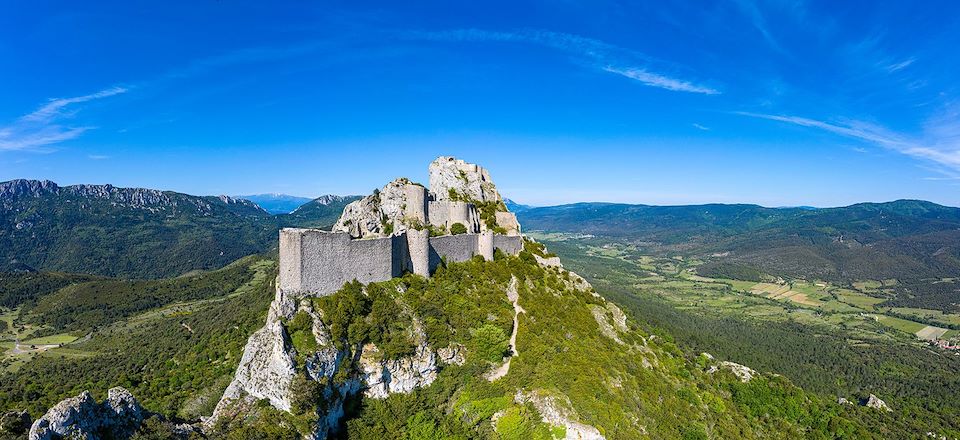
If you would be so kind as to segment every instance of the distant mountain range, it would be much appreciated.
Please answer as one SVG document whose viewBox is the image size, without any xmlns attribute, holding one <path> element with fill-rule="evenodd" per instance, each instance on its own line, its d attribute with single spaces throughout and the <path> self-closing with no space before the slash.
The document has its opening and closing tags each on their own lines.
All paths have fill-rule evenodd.
<svg viewBox="0 0 960 440">
<path fill-rule="evenodd" d="M 304 204 L 311 201 L 312 199 L 304 197 L 293 196 L 284 194 L 270 193 L 265 194 L 245 195 L 234 196 L 237 198 L 248 200 L 255 203 L 266 211 L 271 214 L 286 214 L 295 210 Z"/>
<path fill-rule="evenodd" d="M 856 280 L 899 279 L 909 295 L 922 296 L 926 306 L 938 308 L 960 296 L 950 284 L 933 282 L 945 277 L 960 277 L 960 209 L 917 200 L 900 200 L 886 203 L 864 203 L 835 208 L 767 208 L 755 205 L 729 205 L 657 206 L 599 203 L 585 203 L 529 209 L 517 214 L 525 229 L 591 234 L 629 242 L 651 253 L 694 256 L 751 267 L 770 274 L 849 283 Z"/>
<path fill-rule="evenodd" d="M 268 251 L 276 246 L 278 228 L 289 226 L 303 226 L 327 228 L 333 225 L 345 205 L 355 197 L 325 196 L 309 202 L 294 214 L 272 215 L 252 201 L 226 196 L 195 196 L 175 192 L 138 188 L 120 188 L 109 185 L 87 185 L 59 186 L 52 181 L 22 180 L 0 182 L 0 271 L 47 270 L 84 273 L 130 278 L 154 278 L 180 275 L 193 270 L 219 268 L 243 256 Z"/>
<path fill-rule="evenodd" d="M 313 227 L 327 229 L 336 223 L 343 211 L 346 205 L 361 198 L 361 196 L 349 196 L 325 195 L 304 204 L 292 212 L 284 216 L 285 222 L 302 227 Z"/>
<path fill-rule="evenodd" d="M 767 208 L 755 205 L 728 205 L 656 206 L 604 203 L 581 203 L 549 207 L 533 207 L 505 201 L 526 229 L 590 234 L 626 240 L 653 253 L 699 256 L 754 267 L 767 273 L 839 281 L 897 278 L 917 280 L 960 276 L 960 209 L 917 200 L 859 204 L 838 208 Z M 277 229 L 288 226 L 330 228 L 354 196 L 325 196 L 306 202 L 288 214 L 272 215 L 253 201 L 224 196 L 195 196 L 168 191 L 100 185 L 59 186 L 50 181 L 18 180 L 0 183 L 0 271 L 40 269 L 124 277 L 149 278 L 178 275 L 193 270 L 220 267 L 243 256 L 275 248 Z"/>
<path fill-rule="evenodd" d="M 528 205 L 519 204 L 510 199 L 504 199 L 504 203 L 509 211 L 516 213 L 528 210 L 535 207 Z"/>
</svg>

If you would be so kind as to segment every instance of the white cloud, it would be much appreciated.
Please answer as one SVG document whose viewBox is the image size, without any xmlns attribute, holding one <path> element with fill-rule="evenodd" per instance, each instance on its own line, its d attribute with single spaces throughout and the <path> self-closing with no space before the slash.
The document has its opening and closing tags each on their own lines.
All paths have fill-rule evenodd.
<svg viewBox="0 0 960 440">
<path fill-rule="evenodd" d="M 697 129 L 705 131 L 709 131 L 711 130 L 710 128 L 697 123 L 693 123 L 692 126 Z"/>
<path fill-rule="evenodd" d="M 91 94 L 77 97 L 52 99 L 46 104 L 35 111 L 22 117 L 22 121 L 37 121 L 39 122 L 48 121 L 57 117 L 62 109 L 71 104 L 76 104 L 120 94 L 126 93 L 128 89 L 121 87 L 114 87 Z"/>
<path fill-rule="evenodd" d="M 948 109 L 939 116 L 930 120 L 926 125 L 922 136 L 913 137 L 893 131 L 881 126 L 861 121 L 829 122 L 796 116 L 763 114 L 747 112 L 734 112 L 741 115 L 789 123 L 801 126 L 815 128 L 843 136 L 858 139 L 918 159 L 932 163 L 945 169 L 938 169 L 942 174 L 955 175 L 960 169 L 960 121 L 957 111 Z"/>
<path fill-rule="evenodd" d="M 915 60 L 914 58 L 909 58 L 909 59 L 896 63 L 884 66 L 884 69 L 891 73 L 899 71 L 913 64 Z"/>
<path fill-rule="evenodd" d="M 5 126 L 0 127 L 0 151 L 23 151 L 50 152 L 53 145 L 78 137 L 87 131 L 95 128 L 90 126 L 68 127 L 62 125 L 58 122 L 69 116 L 65 111 L 70 107 L 90 101 L 126 93 L 128 89 L 121 87 L 112 87 L 95 93 L 76 97 L 53 99 L 36 110 Z"/>
<path fill-rule="evenodd" d="M 92 160 L 103 160 L 110 159 L 110 156 L 104 155 L 88 155 L 88 158 Z"/>
<path fill-rule="evenodd" d="M 646 85 L 675 91 L 679 91 L 712 95 L 719 94 L 720 92 L 712 88 L 696 85 L 684 80 L 680 80 L 649 72 L 639 68 L 630 68 L 624 69 L 611 66 L 603 67 L 604 71 L 618 74 L 641 82 Z"/>
<path fill-rule="evenodd" d="M 438 41 L 488 42 L 511 42 L 535 44 L 570 53 L 583 59 L 590 66 L 609 73 L 614 73 L 652 87 L 675 91 L 713 95 L 721 93 L 717 89 L 696 84 L 688 80 L 675 78 L 669 75 L 652 71 L 652 59 L 643 54 L 598 40 L 571 34 L 541 30 L 531 30 L 516 32 L 504 32 L 475 29 L 458 29 L 449 31 L 429 32 L 411 32 L 404 34 L 411 38 Z"/>
</svg>

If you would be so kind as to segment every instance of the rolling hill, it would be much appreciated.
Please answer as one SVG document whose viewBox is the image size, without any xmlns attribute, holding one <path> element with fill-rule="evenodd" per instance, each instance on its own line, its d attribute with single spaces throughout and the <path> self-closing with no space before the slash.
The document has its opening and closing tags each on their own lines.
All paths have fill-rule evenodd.
<svg viewBox="0 0 960 440">
<path fill-rule="evenodd" d="M 0 183 L 0 272 L 19 272 L 36 270 L 84 273 L 125 278 L 157 278 L 180 275 L 195 270 L 219 268 L 243 256 L 267 251 L 275 247 L 277 229 L 287 226 L 330 227 L 351 197 L 325 196 L 308 203 L 293 214 L 272 215 L 251 201 L 224 196 L 195 196 L 169 191 L 138 188 L 121 188 L 110 185 L 86 185 L 60 186 L 53 182 L 21 179 Z"/>
<path fill-rule="evenodd" d="M 517 214 L 527 229 L 597 235 L 629 243 L 649 252 L 665 255 L 694 256 L 757 270 L 770 274 L 793 278 L 819 279 L 842 283 L 864 280 L 898 279 L 902 296 L 910 305 L 940 308 L 951 307 L 960 296 L 950 285 L 936 284 L 940 279 L 960 276 L 960 209 L 917 200 L 900 200 L 887 203 L 863 203 L 844 207 L 819 209 L 799 208 L 767 208 L 755 205 L 732 205 L 656 206 L 598 203 L 585 203 L 530 209 Z"/>
</svg>

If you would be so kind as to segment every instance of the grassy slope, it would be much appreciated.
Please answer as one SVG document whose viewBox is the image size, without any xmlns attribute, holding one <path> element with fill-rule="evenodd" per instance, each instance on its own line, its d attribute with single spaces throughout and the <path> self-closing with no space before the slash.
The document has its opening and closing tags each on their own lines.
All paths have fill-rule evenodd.
<svg viewBox="0 0 960 440">
<path fill-rule="evenodd" d="M 804 388 L 829 399 L 839 396 L 854 398 L 873 393 L 880 395 L 896 409 L 892 420 L 874 428 L 904 430 L 915 434 L 931 430 L 956 435 L 960 427 L 956 422 L 960 409 L 951 391 L 959 386 L 960 363 L 957 359 L 920 346 L 911 335 L 898 336 L 890 329 L 863 319 L 852 321 L 844 315 L 826 314 L 821 318 L 780 301 L 742 294 L 738 295 L 710 283 L 677 281 L 658 282 L 641 282 L 647 274 L 628 258 L 605 257 L 592 250 L 605 240 L 549 242 L 550 249 L 561 255 L 567 265 L 589 278 L 596 288 L 631 312 L 641 323 L 669 334 L 682 346 L 695 351 L 704 351 L 763 370 L 783 374 Z M 748 290 L 753 283 L 739 284 L 741 291 Z"/>
<path fill-rule="evenodd" d="M 100 321 L 90 339 L 35 355 L 20 369 L 0 375 L 0 408 L 28 409 L 35 418 L 61 399 L 73 396 L 86 389 L 101 397 L 113 386 L 127 386 L 148 409 L 168 415 L 194 418 L 210 412 L 234 372 L 247 337 L 261 325 L 272 296 L 276 266 L 272 261 L 255 258 L 246 258 L 217 273 L 229 275 L 231 289 L 209 294 L 199 300 L 185 301 L 193 297 L 177 297 L 178 280 L 159 280 L 133 293 L 150 292 L 166 299 L 161 306 L 124 319 L 122 313 L 107 321 Z M 52 313 L 65 314 L 67 309 L 57 309 Z"/>
<path fill-rule="evenodd" d="M 365 296 L 354 286 L 315 302 L 336 340 L 357 344 L 372 342 L 394 346 L 397 353 L 404 353 L 403 345 L 386 334 L 403 335 L 388 329 L 410 328 L 410 314 L 422 320 L 434 349 L 453 342 L 465 345 L 468 353 L 465 366 L 443 368 L 436 382 L 428 387 L 382 400 L 358 399 L 349 409 L 344 438 L 358 439 L 407 438 L 465 438 L 546 439 L 558 431 L 539 422 L 539 417 L 530 406 L 515 403 L 516 392 L 539 390 L 569 401 L 581 421 L 598 427 L 609 439 L 666 438 L 870 438 L 870 434 L 858 419 L 874 415 L 863 408 L 836 405 L 808 395 L 781 378 L 762 376 L 744 385 L 729 373 L 708 374 L 706 359 L 685 354 L 663 336 L 654 338 L 631 323 L 629 330 L 617 332 L 622 344 L 605 335 L 591 310 L 604 302 L 587 291 L 573 287 L 570 276 L 536 266 L 530 256 L 500 258 L 491 264 L 479 261 L 454 264 L 439 272 L 427 283 L 415 275 L 371 286 Z M 502 344 L 510 331 L 512 310 L 505 293 L 512 277 L 519 279 L 519 305 L 527 311 L 520 317 L 517 355 L 507 376 L 491 384 L 483 376 L 500 357 L 484 348 Z M 287 424 L 303 427 L 303 421 L 262 417 L 254 429 L 270 429 Z M 297 330 L 289 323 L 295 345 Z M 310 418 L 310 412 L 290 416 Z M 500 417 L 496 423 L 489 421 L 496 413 Z"/>
</svg>

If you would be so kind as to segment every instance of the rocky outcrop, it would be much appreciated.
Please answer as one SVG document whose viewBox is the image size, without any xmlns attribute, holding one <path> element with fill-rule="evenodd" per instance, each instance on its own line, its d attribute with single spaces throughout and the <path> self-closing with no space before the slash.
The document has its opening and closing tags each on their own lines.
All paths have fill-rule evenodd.
<svg viewBox="0 0 960 440">
<path fill-rule="evenodd" d="M 293 355 L 285 329 L 279 320 L 273 320 L 249 337 L 233 380 L 226 390 L 212 417 L 217 419 L 231 402 L 241 399 L 249 399 L 254 400 L 267 399 L 275 408 L 290 411 L 290 387 L 296 373 Z"/>
<path fill-rule="evenodd" d="M 590 306 L 591 311 L 600 328 L 601 333 L 619 344 L 625 344 L 618 332 L 627 332 L 628 328 L 626 324 L 626 315 L 614 303 L 607 302 L 605 306 L 595 305 Z"/>
<path fill-rule="evenodd" d="M 97 403 L 87 390 L 76 397 L 65 399 L 50 409 L 32 425 L 29 434 L 29 440 L 50 440 L 64 438 L 77 438 L 89 440 L 110 439 L 123 439 L 131 437 L 139 427 L 146 415 L 135 398 L 127 390 L 118 387 L 109 390 L 107 399 L 101 404 Z"/>
<path fill-rule="evenodd" d="M 432 162 L 429 167 L 429 184 L 436 200 L 440 201 L 447 200 L 465 200 L 483 202 L 501 202 L 502 200 L 487 170 L 480 166 L 447 156 L 441 156 Z"/>
<path fill-rule="evenodd" d="M 710 367 L 707 372 L 711 374 L 721 370 L 725 370 L 729 371 L 743 383 L 749 382 L 751 380 L 758 374 L 755 370 L 740 364 L 728 361 L 722 361 Z"/>
<path fill-rule="evenodd" d="M 354 238 L 360 238 L 380 236 L 399 233 L 405 231 L 412 225 L 425 224 L 423 212 L 425 201 L 426 190 L 422 186 L 415 184 L 404 178 L 397 178 L 373 194 L 366 196 L 347 205 L 332 231 L 347 232 Z M 422 195 L 418 200 L 414 200 L 418 191 Z M 420 208 L 418 214 L 416 207 L 418 203 Z"/>
<path fill-rule="evenodd" d="M 888 405 L 882 400 L 873 394 L 870 394 L 866 400 L 864 404 L 867 407 L 888 412 L 892 412 Z"/>
<path fill-rule="evenodd" d="M 48 180 L 41 180 L 16 179 L 5 182 L 0 182 L 0 200 L 8 200 L 23 197 L 38 197 L 45 194 L 55 194 L 59 192 L 60 188 L 56 183 Z"/>
<path fill-rule="evenodd" d="M 568 398 L 551 394 L 543 390 L 536 390 L 529 392 L 518 392 L 514 399 L 516 403 L 521 404 L 530 403 L 538 412 L 545 423 L 555 426 L 561 426 L 565 428 L 565 440 L 601 440 L 606 439 L 597 428 L 580 422 L 579 417 L 573 409 L 571 403 Z"/>
<path fill-rule="evenodd" d="M 360 359 L 360 364 L 363 371 L 365 388 L 363 396 L 371 398 L 381 399 L 395 393 L 408 393 L 417 388 L 429 385 L 435 380 L 438 372 L 437 355 L 425 343 L 418 345 L 414 354 L 400 359 L 380 360 L 380 351 L 371 343 L 363 347 L 363 352 Z"/>
<path fill-rule="evenodd" d="M 414 337 L 417 347 L 413 355 L 398 359 L 383 359 L 377 347 L 371 344 L 360 347 L 337 348 L 323 323 L 319 312 L 314 310 L 309 300 L 304 300 L 297 306 L 294 299 L 278 292 L 269 311 L 266 325 L 249 338 L 234 379 L 228 387 L 211 417 L 204 420 L 205 429 L 210 429 L 218 420 L 247 410 L 260 400 L 265 400 L 276 409 L 290 412 L 294 395 L 294 381 L 297 375 L 306 373 L 307 379 L 324 384 L 321 393 L 325 404 L 317 406 L 317 423 L 310 434 L 312 438 L 325 438 L 339 423 L 344 414 L 343 406 L 347 398 L 362 391 L 368 398 L 384 398 L 393 393 L 408 393 L 416 388 L 432 384 L 439 370 L 437 354 L 426 344 L 426 336 L 418 322 L 414 320 Z M 312 332 L 318 347 L 310 353 L 298 353 L 291 343 L 283 322 L 299 312 L 307 313 L 312 321 Z M 345 358 L 360 366 L 361 372 L 352 372 L 347 379 L 336 382 L 335 377 L 343 366 Z M 464 355 L 458 349 L 451 362 Z M 299 365 L 297 359 L 303 359 Z"/>
</svg>

